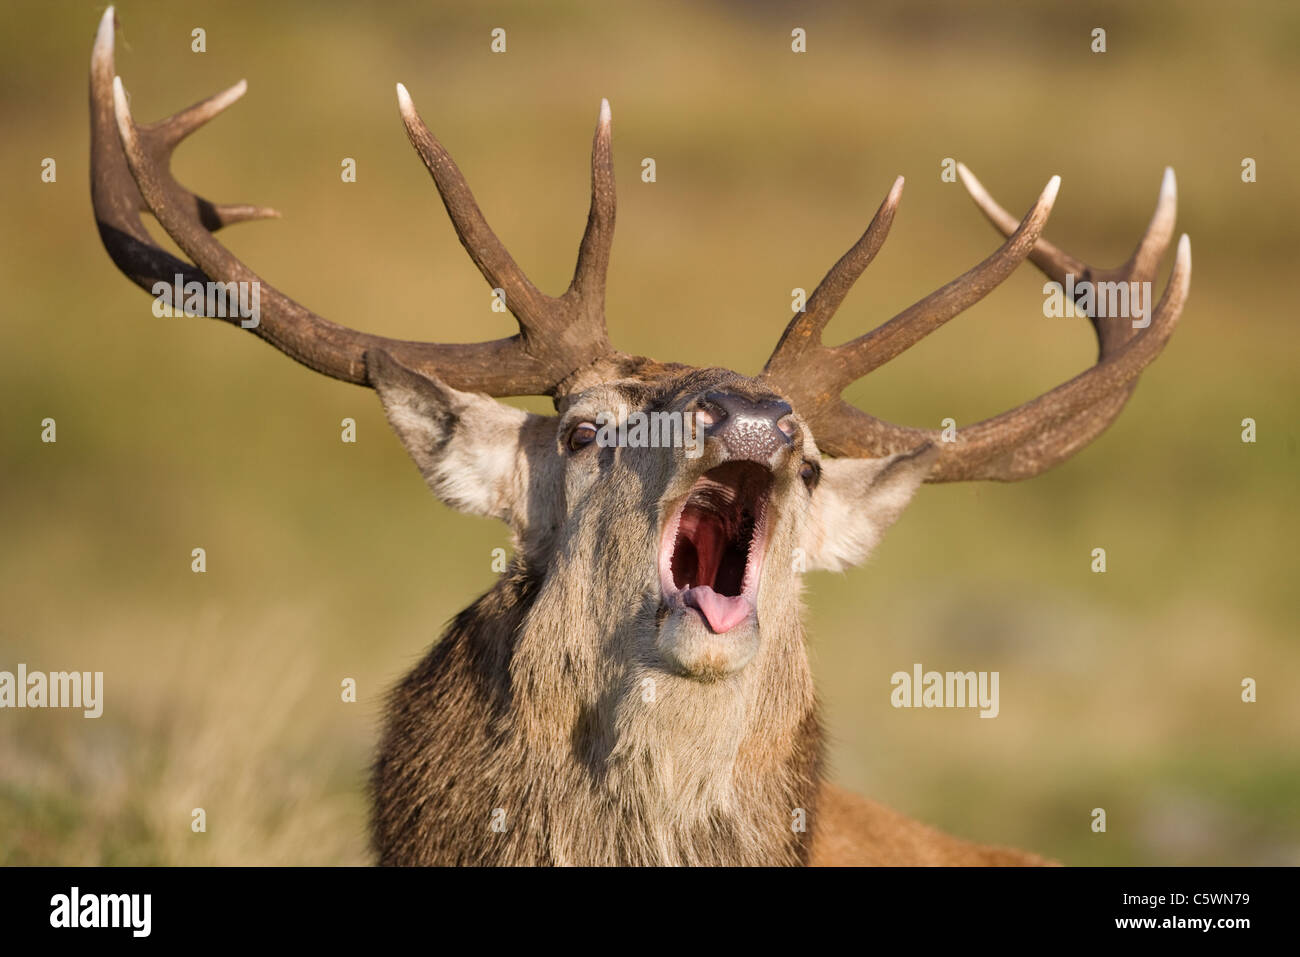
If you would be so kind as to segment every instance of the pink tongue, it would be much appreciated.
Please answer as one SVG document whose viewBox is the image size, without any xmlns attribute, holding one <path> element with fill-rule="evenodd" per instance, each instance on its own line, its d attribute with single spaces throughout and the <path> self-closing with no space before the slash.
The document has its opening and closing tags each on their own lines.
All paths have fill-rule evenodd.
<svg viewBox="0 0 1300 957">
<path fill-rule="evenodd" d="M 699 609 L 713 633 L 721 634 L 731 630 L 749 615 L 751 608 L 749 601 L 743 596 L 723 596 L 716 593 L 711 586 L 703 585 L 686 589 L 681 595 L 686 606 Z"/>
</svg>

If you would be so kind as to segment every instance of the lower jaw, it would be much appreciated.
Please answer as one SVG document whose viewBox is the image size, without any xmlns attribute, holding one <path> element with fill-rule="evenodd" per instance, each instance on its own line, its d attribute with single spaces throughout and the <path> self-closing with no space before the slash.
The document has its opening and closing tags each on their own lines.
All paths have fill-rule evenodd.
<svg viewBox="0 0 1300 957">
<path fill-rule="evenodd" d="M 739 672 L 752 661 L 758 649 L 759 633 L 756 615 L 752 612 L 744 619 L 723 633 L 714 633 L 699 610 L 676 603 L 670 605 L 668 613 L 661 621 L 656 639 L 657 649 L 665 664 L 674 672 L 699 680 L 717 680 Z"/>
</svg>

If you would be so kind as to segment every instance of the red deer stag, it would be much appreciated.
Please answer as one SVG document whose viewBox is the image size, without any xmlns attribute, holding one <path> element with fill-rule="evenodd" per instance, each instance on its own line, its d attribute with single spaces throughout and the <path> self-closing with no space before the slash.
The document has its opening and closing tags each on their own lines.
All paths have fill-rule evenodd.
<svg viewBox="0 0 1300 957">
<path fill-rule="evenodd" d="M 1051 278 L 1150 282 L 1172 237 L 1175 183 L 1167 172 L 1154 216 L 1132 259 L 1114 270 L 1097 271 L 1039 238 L 1058 190 L 1055 177 L 1018 224 L 962 169 L 963 182 L 1006 240 L 990 257 L 864 336 L 834 347 L 821 341 L 826 323 L 884 242 L 902 193 L 899 177 L 863 235 L 820 282 L 758 376 L 652 360 L 615 351 L 604 328 L 604 289 L 615 219 L 610 113 L 603 101 L 594 137 L 590 210 L 572 281 L 559 298 L 536 289 L 489 227 L 459 169 L 398 85 L 399 114 L 470 257 L 518 320 L 518 335 L 474 345 L 400 341 L 337 326 L 273 289 L 213 237 L 221 226 L 276 214 L 262 207 L 212 204 L 176 183 L 168 168 L 173 147 L 243 94 L 243 83 L 153 125 L 136 125 L 113 63 L 114 15 L 110 7 L 100 26 L 91 66 L 92 196 L 102 242 L 119 270 L 144 289 L 175 280 L 260 284 L 261 315 L 254 334 L 314 371 L 376 390 L 389 421 L 435 494 L 452 508 L 508 522 L 516 548 L 511 566 L 491 590 L 458 615 L 440 641 L 392 693 L 372 780 L 372 842 L 379 862 L 397 864 L 796 864 L 815 863 L 988 864 L 1044 863 L 1034 855 L 959 841 L 830 785 L 824 777 L 822 734 L 800 619 L 800 566 L 837 570 L 863 560 L 923 481 L 1018 480 L 1040 474 L 1078 452 L 1111 424 L 1174 329 L 1189 289 L 1190 245 L 1182 236 L 1167 287 L 1145 327 L 1093 318 L 1101 355 L 1088 371 L 1017 408 L 957 431 L 955 438 L 881 421 L 845 403 L 841 391 L 984 297 L 1027 257 Z M 700 449 L 601 440 L 601 431 L 617 410 L 694 416 Z M 139 217 L 150 211 L 194 265 L 169 255 L 150 238 Z M 549 395 L 556 415 L 528 414 L 489 397 Z"/>
</svg>

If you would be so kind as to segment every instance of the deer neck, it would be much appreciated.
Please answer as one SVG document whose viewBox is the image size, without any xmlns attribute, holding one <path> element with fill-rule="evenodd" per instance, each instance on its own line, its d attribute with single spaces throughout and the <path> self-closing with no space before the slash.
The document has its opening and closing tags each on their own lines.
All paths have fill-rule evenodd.
<svg viewBox="0 0 1300 957">
<path fill-rule="evenodd" d="M 621 612 L 600 602 L 590 620 L 574 614 L 570 586 L 516 569 L 459 616 L 421 664 L 393 691 L 372 778 L 372 840 L 381 864 L 794 864 L 806 861 L 819 786 L 822 748 L 816 705 L 796 618 L 784 623 L 774 611 L 761 654 L 731 683 L 700 684 L 639 664 L 627 653 L 655 624 L 651 604 Z"/>
<path fill-rule="evenodd" d="M 781 607 L 770 608 L 772 625 L 754 662 L 736 676 L 705 683 L 666 672 L 648 653 L 656 626 L 657 591 L 623 607 L 587 593 L 587 578 L 552 572 L 519 622 L 510 652 L 511 730 L 527 759 L 529 785 L 547 806 L 549 820 L 567 819 L 571 826 L 553 831 L 551 855 L 577 863 L 591 855 L 591 830 L 597 826 L 614 836 L 600 851 L 610 859 L 666 863 L 796 863 L 806 851 L 800 823 L 811 814 L 822 747 L 815 700 L 798 614 L 781 615 Z"/>
</svg>

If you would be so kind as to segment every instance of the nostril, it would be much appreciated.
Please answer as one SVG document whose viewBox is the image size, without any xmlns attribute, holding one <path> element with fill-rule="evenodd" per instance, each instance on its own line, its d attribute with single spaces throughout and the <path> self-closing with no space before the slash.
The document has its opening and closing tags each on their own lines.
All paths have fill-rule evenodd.
<svg viewBox="0 0 1300 957">
<path fill-rule="evenodd" d="M 789 439 L 793 439 L 797 430 L 797 425 L 791 416 L 788 415 L 781 418 L 777 423 L 778 430 Z"/>
<path fill-rule="evenodd" d="M 729 417 L 729 410 L 719 399 L 724 398 L 721 394 L 711 393 L 699 400 L 695 414 L 698 424 L 707 429 L 722 425 Z"/>
</svg>

